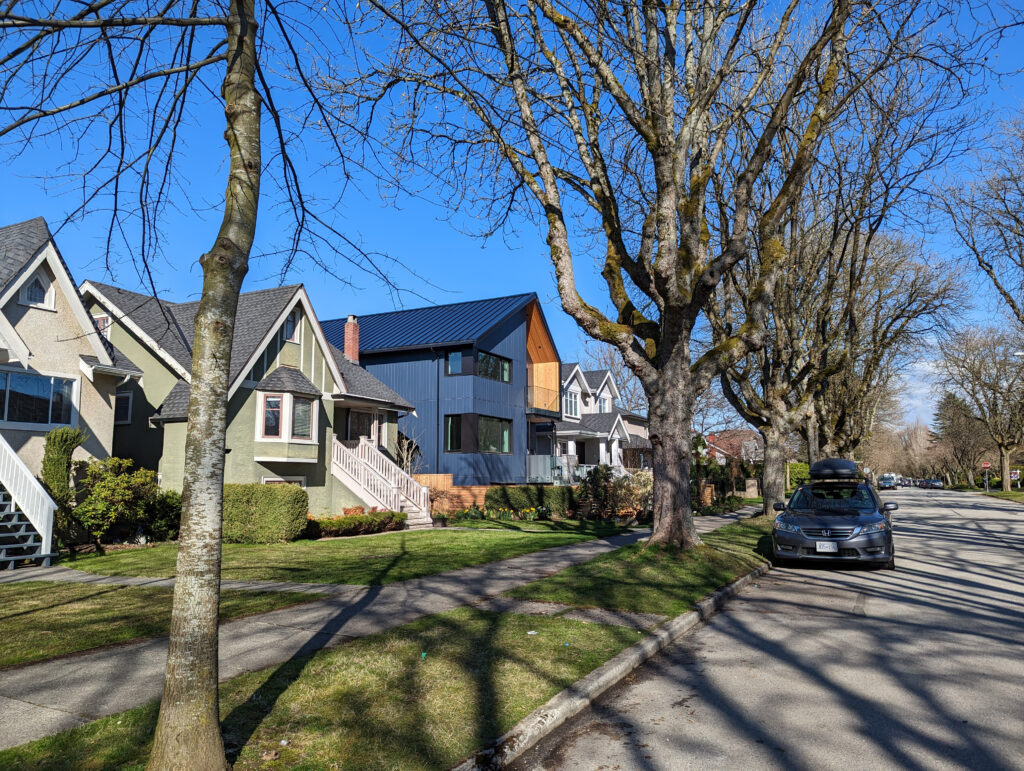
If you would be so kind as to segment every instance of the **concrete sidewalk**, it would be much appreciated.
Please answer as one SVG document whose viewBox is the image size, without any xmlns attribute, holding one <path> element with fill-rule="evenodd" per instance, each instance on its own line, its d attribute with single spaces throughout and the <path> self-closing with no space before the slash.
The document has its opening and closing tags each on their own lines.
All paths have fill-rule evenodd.
<svg viewBox="0 0 1024 771">
<path fill-rule="evenodd" d="M 647 537 L 644 531 L 543 550 L 510 559 L 383 586 L 365 586 L 223 581 L 223 588 L 318 592 L 328 594 L 325 599 L 224 623 L 220 629 L 220 680 L 313 653 L 357 637 L 373 634 L 411 621 L 473 603 L 546 576 Z M 34 664 L 0 672 L 0 749 L 11 747 L 145 703 L 161 696 L 168 639 L 158 638 Z M 132 579 L 96 576 L 65 568 L 15 570 L 0 581 L 51 580 L 170 587 L 174 579 Z M 698 531 L 705 533 L 755 512 L 752 506 L 731 514 L 697 518 Z"/>
</svg>

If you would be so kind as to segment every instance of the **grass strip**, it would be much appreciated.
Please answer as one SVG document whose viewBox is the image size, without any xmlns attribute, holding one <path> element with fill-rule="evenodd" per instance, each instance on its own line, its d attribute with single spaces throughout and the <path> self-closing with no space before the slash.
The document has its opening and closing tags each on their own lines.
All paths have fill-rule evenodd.
<svg viewBox="0 0 1024 771">
<path fill-rule="evenodd" d="M 998 499 L 1011 501 L 1019 503 L 1024 503 L 1024 491 L 1012 491 L 1008 492 L 1000 491 L 991 491 L 993 492 L 983 493 L 984 495 Z"/>
<path fill-rule="evenodd" d="M 674 616 L 690 610 L 695 602 L 765 561 L 770 551 L 771 517 L 762 516 L 732 523 L 702 537 L 705 545 L 685 552 L 640 544 L 631 545 L 559 572 L 549 577 L 510 590 L 504 595 L 519 599 Z"/>
<path fill-rule="evenodd" d="M 636 641 L 637 631 L 557 618 L 490 613 L 467 607 L 418 621 L 326 651 L 227 681 L 221 688 L 222 723 L 229 756 L 237 768 L 278 768 L 445 769 L 497 738 L 535 708 Z M 158 706 L 153 703 L 0 753 L 0 768 L 87 769 L 142 766 L 149 754 Z"/>
<path fill-rule="evenodd" d="M 404 531 L 363 537 L 260 545 L 224 544 L 221 577 L 225 579 L 376 585 L 402 581 L 514 557 L 544 549 L 593 539 L 597 535 L 587 532 L 528 533 L 513 531 L 435 529 L 422 531 Z M 103 575 L 124 576 L 170 577 L 174 575 L 177 552 L 175 543 L 150 548 L 125 550 L 100 556 L 88 556 L 63 562 L 65 566 Z"/>
<path fill-rule="evenodd" d="M 47 582 L 40 581 L 0 585 L 0 668 L 42 660 L 112 644 L 168 634 L 173 590 L 168 588 L 134 587 Z M 220 620 L 265 612 L 322 598 L 313 594 L 275 592 L 224 591 L 221 596 Z"/>
</svg>

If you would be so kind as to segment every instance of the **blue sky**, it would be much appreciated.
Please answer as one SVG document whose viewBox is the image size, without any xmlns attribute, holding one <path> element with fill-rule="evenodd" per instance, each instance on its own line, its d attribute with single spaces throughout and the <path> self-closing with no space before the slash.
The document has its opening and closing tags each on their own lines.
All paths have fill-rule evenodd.
<svg viewBox="0 0 1024 771">
<path fill-rule="evenodd" d="M 396 284 L 418 294 L 396 298 L 369 276 L 355 274 L 340 260 L 337 271 L 351 277 L 352 285 L 337 280 L 309 262 L 296 264 L 286 281 L 305 283 L 320 318 L 327 319 L 353 313 L 360 315 L 406 307 L 528 292 L 537 292 L 564 361 L 578 358 L 582 342 L 576 324 L 559 310 L 551 265 L 541 232 L 532 223 L 520 223 L 484 242 L 468 234 L 481 226 L 469 217 L 446 221 L 446 211 L 427 200 L 405 199 L 397 206 L 382 201 L 373 185 L 349 188 L 336 212 L 338 228 L 368 251 L 387 253 L 413 271 L 393 270 Z M 204 147 L 193 140 L 192 155 L 182 171 L 194 201 L 210 203 L 198 213 L 183 207 L 169 218 L 161 234 L 164 255 L 152 265 L 160 295 L 171 300 L 196 299 L 201 287 L 201 271 L 196 260 L 211 244 L 220 219 L 218 203 L 223 193 L 224 169 L 218 157 L 222 147 L 219 127 L 214 134 L 217 144 Z M 46 174 L 51 160 L 60 156 L 60 148 L 39 145 L 7 165 L 5 183 L 0 189 L 0 224 L 7 224 L 42 215 L 56 228 L 81 200 L 80 188 L 44 184 L 39 175 Z M 109 272 L 104 268 L 106 221 L 101 211 L 69 224 L 56 237 L 77 281 L 97 279 L 144 291 L 129 255 L 118 253 Z M 283 225 L 265 197 L 256 247 L 245 290 L 253 290 L 278 284 L 280 265 L 278 258 L 260 256 L 261 251 L 278 247 L 275 236 Z M 906 400 L 908 420 L 931 418 L 931 394 L 923 385 L 927 380 L 928 366 L 913 369 Z M 1011 76 L 979 96 L 995 113 L 1020 108 L 1020 99 L 1013 91 L 1024 92 L 1024 78 Z M 584 256 L 577 259 L 577 280 L 585 297 L 602 307 L 603 287 L 596 265 Z M 1016 48 L 1020 35 L 1002 42 L 1000 69 L 1013 70 L 1024 64 L 1024 56 Z M 933 243 L 936 252 L 946 252 L 950 247 L 940 232 Z"/>
</svg>

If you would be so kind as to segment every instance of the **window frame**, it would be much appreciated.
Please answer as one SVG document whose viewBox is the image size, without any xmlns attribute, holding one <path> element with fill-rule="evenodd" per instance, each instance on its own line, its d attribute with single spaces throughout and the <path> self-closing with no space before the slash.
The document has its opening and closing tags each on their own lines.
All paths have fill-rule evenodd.
<svg viewBox="0 0 1024 771">
<path fill-rule="evenodd" d="M 134 394 L 130 391 L 116 392 L 114 396 L 113 423 L 115 426 L 122 425 L 129 425 L 132 423 Z M 117 416 L 117 408 L 118 400 L 127 396 L 128 404 L 128 416 L 126 420 L 119 420 Z"/>
<path fill-rule="evenodd" d="M 254 391 L 258 396 L 258 406 L 256 414 L 255 442 L 273 442 L 297 444 L 316 444 L 319 431 L 318 417 L 319 413 L 318 399 L 305 395 L 286 392 Z M 310 437 L 301 437 L 294 435 L 294 403 L 296 398 L 310 401 Z M 266 399 L 276 397 L 281 398 L 280 417 L 280 434 L 276 436 L 270 436 L 265 433 L 266 423 Z"/>
<path fill-rule="evenodd" d="M 286 316 L 281 328 L 282 342 L 301 343 L 301 316 L 298 307 L 294 307 Z M 291 335 L 287 335 L 287 326 L 290 321 L 293 325 Z"/>
<path fill-rule="evenodd" d="M 511 384 L 513 379 L 512 372 L 512 360 L 506 357 L 486 351 L 477 351 L 476 360 L 475 374 L 480 377 L 496 382 Z M 484 369 L 483 364 L 486 357 L 492 359 L 497 363 L 498 367 L 499 377 L 493 377 L 488 374 L 484 374 Z M 507 371 L 507 379 L 501 376 Z"/>
<path fill-rule="evenodd" d="M 456 414 L 444 415 L 442 427 L 443 432 L 442 443 L 444 453 L 457 454 L 464 453 L 462 437 L 463 421 L 463 414 Z M 458 447 L 453 449 L 450 446 L 449 440 L 452 435 L 450 427 L 454 419 L 457 419 L 457 430 L 454 434 L 458 439 Z"/>
<path fill-rule="evenodd" d="M 261 475 L 261 484 L 265 485 L 270 484 L 296 484 L 306 490 L 306 477 L 293 475 L 286 476 L 274 475 Z"/>
<path fill-rule="evenodd" d="M 55 311 L 55 289 L 52 281 L 41 268 L 33 273 L 18 290 L 18 303 L 23 306 L 51 311 Z M 35 281 L 39 281 L 44 293 L 43 300 L 39 302 L 31 300 L 28 294 Z"/>
<path fill-rule="evenodd" d="M 314 404 L 315 400 L 311 397 L 293 394 L 291 397 L 291 412 L 289 424 L 290 428 L 289 436 L 291 441 L 312 441 L 315 435 L 314 416 Z M 298 400 L 309 403 L 310 410 L 309 423 L 309 436 L 303 436 L 296 434 L 296 425 L 295 420 L 296 412 L 295 407 Z"/>
<path fill-rule="evenodd" d="M 514 451 L 513 431 L 514 425 L 514 421 L 509 418 L 502 418 L 493 416 L 479 415 L 477 422 L 477 447 L 476 451 L 481 454 L 506 455 L 512 455 Z M 499 427 L 503 424 L 507 424 L 508 428 L 508 450 L 484 450 L 481 436 L 481 432 L 485 421 L 493 421 L 498 423 Z"/>
<path fill-rule="evenodd" d="M 563 412 L 566 417 L 576 418 L 580 418 L 580 392 L 569 389 L 567 389 L 564 394 Z M 575 412 L 569 409 L 570 403 L 570 398 L 575 408 Z"/>
<path fill-rule="evenodd" d="M 0 427 L 11 430 L 40 431 L 47 431 L 60 427 L 77 427 L 80 421 L 80 379 L 63 374 L 42 372 L 17 368 L 0 367 L 0 373 L 3 377 L 3 383 L 0 387 Z M 47 422 L 16 421 L 7 419 L 10 407 L 10 384 L 12 375 L 24 376 L 49 380 L 50 390 L 48 404 Z M 52 422 L 54 406 L 54 385 L 57 380 L 71 383 L 69 422 Z"/>
<path fill-rule="evenodd" d="M 274 441 L 286 441 L 283 430 L 285 423 L 285 393 L 261 392 L 259 418 L 259 436 L 261 439 Z M 269 398 L 276 398 L 280 400 L 278 410 L 279 414 L 278 423 L 279 434 L 275 435 L 268 435 L 266 432 L 266 424 L 267 402 Z"/>
<path fill-rule="evenodd" d="M 467 355 L 463 350 L 450 350 L 445 353 L 444 362 L 444 373 L 446 377 L 460 376 L 464 374 L 465 359 Z M 459 365 L 457 370 L 452 370 L 452 357 L 457 355 Z"/>
<path fill-rule="evenodd" d="M 110 337 L 110 330 L 113 320 L 110 314 L 106 313 L 98 313 L 91 316 L 91 317 L 99 335 L 109 341 Z M 105 324 L 102 328 L 99 322 L 101 319 L 105 319 Z"/>
</svg>

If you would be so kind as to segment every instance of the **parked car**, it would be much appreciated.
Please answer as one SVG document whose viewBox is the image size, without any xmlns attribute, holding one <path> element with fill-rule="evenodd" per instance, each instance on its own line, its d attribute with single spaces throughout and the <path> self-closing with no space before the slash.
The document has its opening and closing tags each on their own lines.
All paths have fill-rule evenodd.
<svg viewBox="0 0 1024 771">
<path fill-rule="evenodd" d="M 779 512 L 773 524 L 773 555 L 775 563 L 835 561 L 846 561 L 866 563 L 889 569 L 896 568 L 892 532 L 891 513 L 899 508 L 895 502 L 883 503 L 873 488 L 862 478 L 854 462 L 840 459 L 829 459 L 813 464 L 810 469 L 811 482 L 797 488 L 787 504 L 776 503 L 774 509 Z"/>
<path fill-rule="evenodd" d="M 893 474 L 884 474 L 879 477 L 877 486 L 879 490 L 885 490 L 896 489 L 897 485 L 897 477 Z"/>
</svg>

